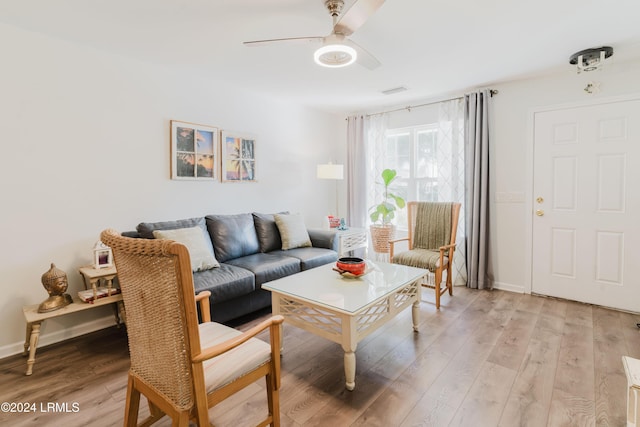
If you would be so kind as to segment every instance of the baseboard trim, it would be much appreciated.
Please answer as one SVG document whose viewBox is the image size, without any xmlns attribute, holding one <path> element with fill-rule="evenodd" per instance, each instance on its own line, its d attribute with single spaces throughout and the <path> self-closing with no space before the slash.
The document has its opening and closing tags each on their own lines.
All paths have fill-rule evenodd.
<svg viewBox="0 0 640 427">
<path fill-rule="evenodd" d="M 113 315 L 109 315 L 94 320 L 50 333 L 40 335 L 38 342 L 38 348 L 64 341 L 73 338 L 113 326 L 115 324 Z M 18 342 L 0 347 L 0 358 L 3 358 L 23 353 L 24 348 L 24 342 Z M 37 361 L 37 352 L 36 359 Z"/>
<path fill-rule="evenodd" d="M 508 283 L 498 282 L 494 282 L 494 284 L 493 288 L 495 289 L 507 291 L 517 293 L 523 294 L 526 293 L 524 287 L 525 286 L 516 285 Z"/>
</svg>

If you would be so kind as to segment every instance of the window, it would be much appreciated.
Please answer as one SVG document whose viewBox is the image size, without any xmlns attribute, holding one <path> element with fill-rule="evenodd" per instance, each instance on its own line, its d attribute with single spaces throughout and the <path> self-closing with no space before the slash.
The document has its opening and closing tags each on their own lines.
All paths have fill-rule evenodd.
<svg viewBox="0 0 640 427">
<path fill-rule="evenodd" d="M 438 201 L 439 168 L 438 170 L 437 124 L 408 128 L 387 130 L 384 141 L 384 159 L 385 167 L 397 170 L 398 177 L 391 186 L 392 191 L 402 197 L 407 201 Z M 393 222 L 400 228 L 406 228 L 406 215 L 398 215 Z"/>
<path fill-rule="evenodd" d="M 390 116 L 386 113 L 372 115 L 368 117 L 366 129 L 367 207 L 375 206 L 382 199 L 381 172 L 386 168 L 396 169 L 398 177 L 391 186 L 391 191 L 409 201 L 459 202 L 463 204 L 458 223 L 457 239 L 459 243 L 465 240 L 465 226 L 464 211 L 465 163 L 463 105 L 462 98 L 434 104 L 419 117 L 410 118 L 415 123 L 422 118 L 423 124 L 400 128 L 388 128 Z M 465 254 L 465 245 L 458 244 L 453 262 L 454 268 L 454 283 L 459 277 L 461 283 L 466 283 Z M 396 236 L 406 236 L 407 225 L 406 209 L 397 212 L 393 222 L 397 228 Z M 409 120 L 400 119 L 404 124 Z"/>
</svg>

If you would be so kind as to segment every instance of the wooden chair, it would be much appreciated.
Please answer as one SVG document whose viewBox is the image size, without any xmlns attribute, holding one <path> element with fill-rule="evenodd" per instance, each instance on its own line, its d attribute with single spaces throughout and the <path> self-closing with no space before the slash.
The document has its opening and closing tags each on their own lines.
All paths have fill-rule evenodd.
<svg viewBox="0 0 640 427">
<path fill-rule="evenodd" d="M 280 327 L 283 321 L 282 316 L 274 316 L 244 333 L 210 321 L 208 290 L 195 296 L 189 253 L 184 245 L 168 240 L 138 239 L 123 237 L 113 229 L 101 232 L 101 240 L 112 248 L 125 307 L 131 364 L 129 372 L 124 426 L 137 426 L 140 397 L 141 393 L 147 398 L 151 415 L 143 421 L 142 425 L 150 425 L 166 414 L 172 418 L 174 426 L 187 426 L 192 419 L 198 426 L 210 426 L 208 409 L 262 377 L 266 377 L 268 416 L 259 425 L 280 426 L 279 401 L 280 375 Z M 254 337 L 266 328 L 270 329 L 270 344 Z M 198 325 L 196 299 L 200 304 L 203 323 Z"/>
<path fill-rule="evenodd" d="M 458 221 L 461 207 L 461 203 L 448 203 L 420 202 L 412 201 L 407 204 L 408 224 L 409 230 L 408 237 L 390 241 L 390 262 L 429 269 L 435 276 L 434 284 L 423 283 L 423 286 L 435 289 L 436 301 L 436 308 L 440 309 L 440 296 L 448 290 L 452 296 L 452 261 L 456 246 L 456 237 Z M 395 244 L 404 241 L 408 241 L 408 251 L 395 254 Z M 446 271 L 446 284 L 442 288 L 442 273 Z"/>
</svg>

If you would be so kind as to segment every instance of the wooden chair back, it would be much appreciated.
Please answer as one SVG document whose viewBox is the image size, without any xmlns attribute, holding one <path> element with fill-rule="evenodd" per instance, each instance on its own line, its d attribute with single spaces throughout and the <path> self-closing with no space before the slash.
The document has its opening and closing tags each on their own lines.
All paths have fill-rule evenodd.
<svg viewBox="0 0 640 427">
<path fill-rule="evenodd" d="M 260 425 L 279 425 L 280 347 L 280 330 L 283 316 L 274 316 L 243 333 L 224 326 L 209 322 L 208 291 L 195 295 L 189 252 L 185 245 L 169 240 L 133 238 L 124 237 L 114 230 L 104 230 L 100 239 L 112 249 L 124 303 L 131 361 L 125 413 L 125 425 L 136 426 L 141 392 L 148 398 L 151 415 L 141 425 L 150 425 L 167 414 L 173 419 L 173 426 L 187 426 L 191 418 L 200 426 L 209 426 L 208 408 L 262 377 L 266 377 L 269 412 L 267 417 Z M 270 329 L 271 343 L 270 350 L 264 350 L 271 360 L 247 367 L 228 383 L 218 386 L 208 394 L 203 364 L 214 357 L 226 357 L 227 352 L 243 345 L 255 346 L 250 340 L 265 329 Z M 201 339 L 210 342 L 220 331 L 223 327 L 237 335 L 205 349 L 201 348 Z M 196 303 L 197 299 L 201 304 L 202 317 L 206 324 L 199 326 Z M 254 340 L 258 345 L 265 346 L 263 342 Z M 212 334 L 204 332 L 216 330 Z"/>
</svg>

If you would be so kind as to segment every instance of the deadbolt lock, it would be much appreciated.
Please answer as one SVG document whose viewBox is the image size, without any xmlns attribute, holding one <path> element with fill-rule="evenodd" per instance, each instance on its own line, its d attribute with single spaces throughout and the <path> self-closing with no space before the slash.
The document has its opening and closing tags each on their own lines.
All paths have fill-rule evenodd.
<svg viewBox="0 0 640 427">
<path fill-rule="evenodd" d="M 544 202 L 544 199 L 541 197 L 537 197 L 536 202 L 540 204 Z"/>
</svg>

